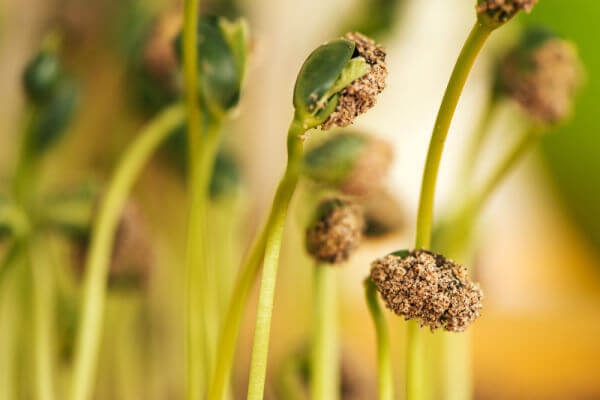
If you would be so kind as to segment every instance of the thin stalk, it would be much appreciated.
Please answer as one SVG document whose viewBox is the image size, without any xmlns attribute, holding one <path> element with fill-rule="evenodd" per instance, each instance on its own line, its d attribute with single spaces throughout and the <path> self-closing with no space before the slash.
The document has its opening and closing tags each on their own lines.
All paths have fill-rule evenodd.
<svg viewBox="0 0 600 400">
<path fill-rule="evenodd" d="M 184 0 L 183 21 L 183 34 L 182 38 L 183 48 L 183 65 L 185 88 L 185 100 L 188 119 L 188 141 L 190 161 L 194 158 L 199 149 L 201 124 L 201 114 L 198 105 L 198 80 L 197 76 L 198 72 L 197 59 L 197 34 L 198 12 L 198 0 Z M 190 162 L 190 167 L 194 164 Z"/>
<path fill-rule="evenodd" d="M 485 107 L 480 117 L 473 135 L 468 144 L 463 157 L 463 163 L 460 175 L 460 183 L 459 188 L 463 188 L 470 184 L 472 179 L 476 163 L 480 156 L 486 140 L 490 132 L 490 127 L 495 110 L 496 111 L 498 103 L 498 96 L 491 95 L 489 100 L 486 101 Z"/>
<path fill-rule="evenodd" d="M 431 138 L 424 171 L 418 211 L 415 248 L 430 248 L 435 189 L 440 163 L 446 138 L 461 94 L 473 65 L 480 51 L 492 32 L 490 28 L 476 22 L 463 48 L 454 68 L 438 114 Z M 426 397 L 426 382 L 423 358 L 423 333 L 415 321 L 410 321 L 408 329 L 407 371 L 407 400 L 420 400 Z"/>
<path fill-rule="evenodd" d="M 263 257 L 266 243 L 266 238 L 269 228 L 273 223 L 274 215 L 272 210 L 266 223 L 255 240 L 239 273 L 230 300 L 227 312 L 219 338 L 215 371 L 210 387 L 208 398 L 210 400 L 221 400 L 225 394 L 231 372 L 238 336 L 241 321 L 250 290 L 258 274 Z"/>
<path fill-rule="evenodd" d="M 130 146 L 118 165 L 101 204 L 98 216 L 92 232 L 90 248 L 87 256 L 84 283 L 84 294 L 82 310 L 82 318 L 78 331 L 71 396 L 71 400 L 87 400 L 91 398 L 100 341 L 105 300 L 108 267 L 117 226 L 125 203 L 137 178 L 150 157 L 158 147 L 176 127 L 184 121 L 185 115 L 183 106 L 178 104 L 168 108 L 151 121 Z"/>
<path fill-rule="evenodd" d="M 534 145 L 538 143 L 540 135 L 536 130 L 531 130 L 523 135 L 512 145 L 504 156 L 499 161 L 489 176 L 478 190 L 466 200 L 465 204 L 451 222 L 451 226 L 452 234 L 446 246 L 448 253 L 456 253 L 461 251 L 468 241 L 473 222 L 495 190 L 499 187 L 501 183 L 522 158 Z"/>
<path fill-rule="evenodd" d="M 377 349 L 377 378 L 378 400 L 393 400 L 394 396 L 392 366 L 390 348 L 390 339 L 387 324 L 383 313 L 380 307 L 377 297 L 377 289 L 374 283 L 369 279 L 364 281 L 365 292 L 365 296 L 368 308 L 374 323 L 376 333 Z"/>
<path fill-rule="evenodd" d="M 501 159 L 483 185 L 466 201 L 465 205 L 449 225 L 450 229 L 444 232 L 444 236 L 439 241 L 445 254 L 455 259 L 459 258 L 466 248 L 471 237 L 474 222 L 491 195 L 522 158 L 524 154 L 538 142 L 539 134 L 535 130 L 531 130 L 518 139 Z M 470 339 L 469 333 L 465 332 L 459 335 L 448 333 L 442 333 L 441 340 L 441 347 L 443 359 L 442 370 L 443 396 L 443 400 L 467 400 L 472 397 L 473 389 L 471 365 Z"/>
<path fill-rule="evenodd" d="M 314 269 L 313 320 L 313 331 L 310 387 L 312 400 L 335 400 L 339 398 L 340 391 L 339 376 L 339 361 L 337 311 L 336 272 L 335 267 L 324 264 L 317 264 Z"/>
<path fill-rule="evenodd" d="M 54 296 L 54 279 L 52 270 L 44 258 L 43 249 L 36 242 L 41 239 L 35 239 L 29 247 L 29 262 L 31 266 L 33 281 L 33 299 L 34 343 L 36 387 L 36 398 L 40 400 L 51 400 L 55 398 L 53 373 L 54 369 L 53 334 Z"/>
<path fill-rule="evenodd" d="M 300 136 L 305 132 L 300 123 L 295 118 L 291 125 L 287 140 L 288 160 L 286 170 L 277 190 L 272 207 L 272 218 L 267 229 L 266 244 L 263 262 L 263 271 L 259 296 L 249 380 L 247 400 L 259 400 L 263 398 L 268 355 L 270 331 L 279 256 L 287 211 L 301 172 L 301 163 L 303 151 L 303 143 Z"/>
<path fill-rule="evenodd" d="M 23 313 L 23 306 L 19 300 L 20 296 L 20 284 L 21 274 L 15 273 L 20 271 L 16 271 L 5 275 L 4 280 L 0 280 L 0 326 L 3 327 L 0 331 L 0 399 L 9 400 L 13 400 L 17 399 L 17 394 L 16 387 L 17 377 L 18 335 L 21 322 L 21 317 Z M 7 255 L 1 268 L 4 271 L 20 261 L 22 254 L 21 247 L 14 244 L 11 251 L 15 254 L 9 258 Z"/>
<path fill-rule="evenodd" d="M 237 342 L 238 333 L 245 305 L 251 288 L 260 270 L 261 261 L 266 260 L 266 247 L 270 245 L 271 249 L 270 261 L 272 274 L 273 252 L 274 245 L 273 240 L 282 231 L 286 212 L 299 178 L 302 152 L 302 142 L 299 138 L 305 131 L 295 119 L 289 128 L 288 137 L 288 161 L 285 173 L 278 187 L 272 207 L 266 222 L 253 244 L 240 271 L 234 288 L 223 327 L 219 339 L 215 372 L 209 391 L 208 400 L 221 400 L 224 396 L 231 370 Z M 265 304 L 261 307 L 259 298 L 259 310 L 263 311 L 269 304 Z M 264 324 L 268 321 L 262 321 L 260 325 L 264 328 Z M 267 302 L 264 294 L 263 303 Z M 268 348 L 268 334 L 266 346 Z M 264 330 L 261 335 L 264 339 Z M 258 315 L 268 316 L 263 313 Z M 268 318 L 270 323 L 270 312 Z"/>
<path fill-rule="evenodd" d="M 207 219 L 209 198 L 208 194 L 210 182 L 214 167 L 214 161 L 218 150 L 220 124 L 211 124 L 203 138 L 197 153 L 192 159 L 192 168 L 190 175 L 189 188 L 190 192 L 189 205 L 186 269 L 187 273 L 187 309 L 188 329 L 187 333 L 189 378 L 188 387 L 188 397 L 198 399 L 204 387 L 211 377 L 211 372 L 214 361 L 217 342 L 218 316 L 216 305 L 215 270 L 216 266 L 208 264 L 207 233 L 208 226 Z"/>
</svg>

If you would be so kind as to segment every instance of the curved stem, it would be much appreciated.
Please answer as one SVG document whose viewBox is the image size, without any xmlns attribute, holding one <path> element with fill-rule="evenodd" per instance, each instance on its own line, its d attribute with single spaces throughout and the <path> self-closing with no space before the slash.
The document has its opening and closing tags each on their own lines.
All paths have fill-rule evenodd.
<svg viewBox="0 0 600 400">
<path fill-rule="evenodd" d="M 175 128 L 184 121 L 185 114 L 182 105 L 178 104 L 170 107 L 157 116 L 141 133 L 130 146 L 117 167 L 100 207 L 98 216 L 92 232 L 90 248 L 87 256 L 84 283 L 84 296 L 82 310 L 83 317 L 80 323 L 78 334 L 71 396 L 72 400 L 90 400 L 94 379 L 102 326 L 108 268 L 114 238 L 120 216 L 133 184 L 151 155 L 170 133 L 174 132 Z"/>
<path fill-rule="evenodd" d="M 280 183 L 276 193 L 274 202 L 266 222 L 253 244 L 246 258 L 240 271 L 233 290 L 227 313 L 219 339 L 215 371 L 209 391 L 208 400 L 219 400 L 223 398 L 231 370 L 237 342 L 238 333 L 245 305 L 251 288 L 260 270 L 261 262 L 266 254 L 265 250 L 269 238 L 274 236 L 273 232 L 282 224 L 281 219 L 282 208 L 287 208 L 295 189 L 299 174 L 302 151 L 302 143 L 299 138 L 305 131 L 295 119 L 289 128 L 288 137 L 288 163 L 285 174 Z"/>
<path fill-rule="evenodd" d="M 377 348 L 377 376 L 378 400 L 393 400 L 394 396 L 393 389 L 393 377 L 390 350 L 390 339 L 386 321 L 377 299 L 377 289 L 374 283 L 369 278 L 364 281 L 366 303 L 373 320 L 376 332 Z"/>
<path fill-rule="evenodd" d="M 217 340 L 217 319 L 215 277 L 215 265 L 208 265 L 207 252 L 207 233 L 208 195 L 209 187 L 219 143 L 219 122 L 211 125 L 204 136 L 196 155 L 192 157 L 189 184 L 190 197 L 189 202 L 186 267 L 187 281 L 187 339 L 188 395 L 188 399 L 199 399 L 203 387 L 210 380 Z"/>
<path fill-rule="evenodd" d="M 183 35 L 182 39 L 183 45 L 183 66 L 185 86 L 185 100 L 188 118 L 188 140 L 190 160 L 197 154 L 199 147 L 201 122 L 201 115 L 198 106 L 198 84 L 197 75 L 198 71 L 197 60 L 197 34 L 198 12 L 198 0 L 184 0 L 184 8 Z"/>
<path fill-rule="evenodd" d="M 54 312 L 54 287 L 53 271 L 45 260 L 42 253 L 43 249 L 36 243 L 41 239 L 33 239 L 29 248 L 29 262 L 31 266 L 33 281 L 33 309 L 35 354 L 36 398 L 40 400 L 52 400 L 55 398 L 53 373 L 54 369 L 52 344 L 53 342 L 53 328 L 52 324 Z"/>
<path fill-rule="evenodd" d="M 335 267 L 324 264 L 317 264 L 314 271 L 313 318 L 313 332 L 310 387 L 312 400 L 334 400 L 339 398 L 340 391 L 339 378 L 339 362 L 337 328 L 337 301 Z"/>
<path fill-rule="evenodd" d="M 430 142 L 423 177 L 418 211 L 415 248 L 430 248 L 431 235 L 435 190 L 440 163 L 446 138 L 461 94 L 476 58 L 492 31 L 477 21 L 464 46 L 453 71 L 438 114 Z M 410 321 L 408 329 L 407 372 L 407 400 L 419 400 L 425 398 L 425 375 L 423 357 L 423 340 L 422 333 L 416 322 Z"/>
<path fill-rule="evenodd" d="M 280 183 L 275 196 L 272 208 L 272 220 L 267 229 L 266 244 L 263 262 L 263 270 L 258 303 L 257 318 L 256 322 L 248 388 L 247 400 L 259 400 L 263 398 L 266 372 L 271 321 L 278 263 L 283 233 L 288 207 L 296 187 L 300 175 L 303 145 L 301 137 L 305 130 L 295 118 L 288 133 L 288 160 L 285 174 Z"/>
<path fill-rule="evenodd" d="M 464 247 L 468 241 L 474 220 L 480 212 L 495 190 L 499 187 L 501 183 L 522 158 L 539 140 L 539 134 L 536 130 L 531 130 L 518 139 L 509 149 L 496 165 L 491 173 L 480 188 L 472 195 L 467 200 L 456 216 L 450 222 L 451 232 L 448 233 L 449 237 L 444 247 L 450 255 L 459 253 Z"/>
<path fill-rule="evenodd" d="M 490 132 L 490 126 L 492 121 L 492 117 L 497 108 L 498 100 L 497 96 L 492 95 L 490 99 L 486 101 L 485 107 L 480 117 L 475 130 L 473 136 L 467 145 L 467 148 L 463 156 L 463 163 L 460 175 L 460 184 L 459 189 L 465 187 L 471 183 L 475 166 L 480 156 L 486 140 Z"/>
<path fill-rule="evenodd" d="M 224 396 L 231 370 L 236 347 L 237 339 L 244 308 L 246 304 L 250 290 L 258 274 L 262 259 L 263 259 L 267 233 L 270 227 L 273 223 L 274 215 L 272 211 L 266 224 L 262 229 L 259 235 L 255 240 L 241 269 L 231 296 L 227 312 L 219 338 L 216 364 L 213 378 L 210 386 L 208 400 L 221 400 Z"/>
</svg>

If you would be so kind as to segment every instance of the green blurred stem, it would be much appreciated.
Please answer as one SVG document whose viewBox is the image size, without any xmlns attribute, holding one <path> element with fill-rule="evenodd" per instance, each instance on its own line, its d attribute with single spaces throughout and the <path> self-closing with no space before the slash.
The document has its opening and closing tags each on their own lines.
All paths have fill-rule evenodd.
<svg viewBox="0 0 600 400">
<path fill-rule="evenodd" d="M 462 170 L 460 176 L 460 186 L 457 191 L 462 192 L 460 189 L 465 187 L 471 183 L 476 163 L 480 156 L 486 140 L 490 132 L 490 127 L 495 110 L 496 111 L 498 103 L 498 96 L 491 95 L 489 100 L 486 101 L 485 107 L 480 117 L 472 138 L 471 137 L 463 157 L 463 161 Z"/>
<path fill-rule="evenodd" d="M 508 150 L 495 167 L 490 175 L 481 187 L 466 201 L 465 205 L 457 215 L 451 220 L 447 230 L 443 231 L 445 236 L 439 239 L 445 255 L 454 258 L 459 258 L 467 246 L 471 236 L 475 220 L 492 194 L 522 158 L 539 140 L 539 132 L 531 130 L 521 136 Z M 469 332 L 458 334 L 443 332 L 441 338 L 442 354 L 444 361 L 442 368 L 443 374 L 444 400 L 469 400 L 472 396 L 473 388 L 469 339 Z"/>
<path fill-rule="evenodd" d="M 10 273 L 4 275 L 4 280 L 0 280 L 0 328 L 0 371 L 0 399 L 7 400 L 17 400 L 16 387 L 17 378 L 18 336 L 22 313 L 23 304 L 19 301 L 21 294 L 19 281 L 23 274 Z M 14 243 L 2 263 L 0 273 L 3 271 L 7 272 L 14 265 L 21 260 L 22 253 L 22 246 L 18 243 Z"/>
<path fill-rule="evenodd" d="M 448 241 L 445 247 L 449 253 L 457 253 L 467 244 L 474 221 L 490 197 L 502 182 L 527 152 L 533 148 L 539 141 L 540 133 L 535 129 L 531 129 L 520 137 L 508 150 L 505 155 L 501 158 L 485 181 L 477 191 L 466 200 L 465 204 L 451 221 L 452 236 L 446 239 Z"/>
<path fill-rule="evenodd" d="M 390 339 L 387 324 L 383 313 L 380 307 L 377 297 L 377 289 L 374 283 L 370 279 L 366 279 L 364 283 L 365 291 L 365 296 L 367 305 L 375 326 L 377 346 L 377 378 L 378 400 L 393 400 L 394 396 L 392 366 L 390 348 Z"/>
<path fill-rule="evenodd" d="M 323 264 L 316 264 L 314 271 L 313 318 L 313 329 L 310 388 L 312 400 L 335 400 L 339 398 L 340 391 L 339 376 L 338 322 L 336 280 L 336 271 L 334 266 Z"/>
<path fill-rule="evenodd" d="M 102 328 L 108 270 L 115 234 L 122 211 L 134 183 L 145 165 L 158 147 L 185 119 L 184 107 L 180 104 L 176 104 L 163 111 L 148 124 L 132 143 L 119 163 L 104 196 L 93 228 L 89 250 L 86 262 L 82 311 L 82 318 L 78 331 L 71 396 L 71 400 L 86 400 L 91 399 Z"/>
<path fill-rule="evenodd" d="M 28 250 L 33 280 L 33 299 L 34 343 L 36 387 L 36 398 L 40 400 L 51 400 L 55 398 L 53 373 L 54 369 L 53 338 L 54 294 L 54 278 L 52 269 L 46 260 L 45 250 L 38 242 L 42 239 L 37 238 L 32 240 Z"/>
<path fill-rule="evenodd" d="M 461 94 L 474 63 L 480 51 L 492 32 L 490 28 L 476 22 L 464 46 L 453 71 L 437 117 L 431 138 L 424 171 L 418 211 L 415 248 L 430 248 L 434 200 L 437 177 L 446 138 Z M 423 334 L 416 321 L 411 321 L 408 325 L 407 373 L 407 400 L 420 400 L 424 398 L 427 384 L 423 358 Z"/>
<path fill-rule="evenodd" d="M 212 375 L 217 343 L 218 321 L 216 277 L 215 265 L 209 265 L 207 255 L 208 225 L 207 220 L 208 210 L 210 181 L 219 144 L 220 121 L 213 121 L 209 125 L 198 149 L 198 153 L 192 156 L 189 184 L 189 190 L 187 252 L 186 268 L 187 274 L 187 312 L 188 328 L 187 333 L 189 381 L 188 386 L 190 398 L 198 399 L 204 387 Z"/>
<path fill-rule="evenodd" d="M 254 242 L 240 271 L 234 287 L 223 326 L 219 338 L 215 372 L 210 386 L 208 400 L 221 400 L 225 394 L 231 372 L 234 355 L 241 321 L 250 290 L 257 277 L 264 254 L 266 239 L 269 228 L 273 223 L 274 215 L 272 210 L 268 218 L 266 225 L 261 229 L 260 233 Z"/>
<path fill-rule="evenodd" d="M 268 354 L 270 330 L 278 263 L 284 227 L 288 208 L 300 176 L 303 150 L 303 143 L 301 137 L 306 131 L 296 117 L 290 127 L 287 140 L 288 161 L 285 173 L 277 189 L 267 227 L 266 242 L 263 263 L 263 270 L 258 305 L 248 389 L 247 400 L 259 400 L 263 399 Z"/>
<path fill-rule="evenodd" d="M 183 67 L 185 87 L 185 100 L 188 117 L 188 140 L 189 152 L 191 156 L 190 161 L 198 153 L 202 118 L 198 105 L 198 89 L 197 42 L 198 6 L 198 0 L 184 0 L 183 31 L 182 42 L 183 40 Z"/>
</svg>

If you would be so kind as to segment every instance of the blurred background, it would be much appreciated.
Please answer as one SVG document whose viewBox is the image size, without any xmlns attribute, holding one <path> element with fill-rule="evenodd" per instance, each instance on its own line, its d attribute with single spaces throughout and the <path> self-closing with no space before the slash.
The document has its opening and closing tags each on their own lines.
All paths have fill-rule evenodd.
<svg viewBox="0 0 600 400">
<path fill-rule="evenodd" d="M 487 206 L 476 233 L 478 277 L 486 296 L 483 317 L 471 328 L 476 399 L 600 399 L 600 235 L 600 134 L 597 121 L 600 92 L 600 3 L 596 0 L 541 0 L 531 15 L 523 15 L 496 34 L 476 64 L 457 111 L 443 159 L 436 205 L 437 216 L 445 214 L 452 199 L 462 196 L 456 181 L 464 150 L 492 89 L 493 61 L 527 25 L 544 24 L 578 45 L 587 78 L 572 119 L 544 138 L 542 144 L 520 164 Z M 432 125 L 454 62 L 475 18 L 473 0 L 320 0 L 288 1 L 263 0 L 201 0 L 202 10 L 233 17 L 242 15 L 248 18 L 253 38 L 253 53 L 238 118 L 228 123 L 226 145 L 239 161 L 243 188 L 235 201 L 233 257 L 239 259 L 266 211 L 285 162 L 285 133 L 292 114 L 291 96 L 297 72 L 310 50 L 349 29 L 367 30 L 388 49 L 389 82 L 376 107 L 356 122 L 356 128 L 392 143 L 396 157 L 385 185 L 400 203 L 403 228 L 378 240 L 367 241 L 340 274 L 342 305 L 341 332 L 344 354 L 353 367 L 354 380 L 374 389 L 375 337 L 364 302 L 361 283 L 373 258 L 412 245 L 421 175 Z M 48 29 L 60 29 L 65 63 L 81 87 L 80 106 L 64 140 L 46 156 L 39 185 L 51 193 L 87 180 L 105 184 L 125 146 L 158 108 L 152 93 L 140 91 L 135 57 L 157 18 L 178 11 L 182 2 L 121 0 L 0 0 L 0 182 L 3 190 L 9 187 L 18 152 L 18 131 L 24 108 L 21 76 L 26 62 L 36 53 Z M 183 379 L 183 265 L 185 222 L 185 190 L 178 164 L 185 155 L 161 151 L 145 171 L 133 194 L 148 230 L 156 260 L 148 286 L 134 291 L 113 290 L 109 297 L 97 387 L 97 399 L 180 399 Z M 288 357 L 306 346 L 310 331 L 311 263 L 305 254 L 297 211 L 290 212 L 276 294 L 268 379 L 268 397 L 277 399 L 276 380 Z M 482 170 L 521 130 L 514 106 L 505 105 L 494 114 L 492 139 L 484 151 Z M 240 399 L 245 390 L 255 316 L 255 293 L 245 315 L 234 374 Z M 67 380 L 69 360 L 69 309 L 78 307 L 78 280 L 70 276 L 61 285 L 70 306 L 58 310 L 66 343 L 58 371 Z M 398 388 L 403 382 L 404 322 L 389 313 Z M 59 267 L 71 263 L 71 243 L 56 236 L 49 246 Z M 127 394 L 118 391 L 123 379 L 128 381 Z M 29 381 L 26 367 L 20 374 L 21 383 Z M 134 336 L 123 345 L 121 335 Z"/>
</svg>

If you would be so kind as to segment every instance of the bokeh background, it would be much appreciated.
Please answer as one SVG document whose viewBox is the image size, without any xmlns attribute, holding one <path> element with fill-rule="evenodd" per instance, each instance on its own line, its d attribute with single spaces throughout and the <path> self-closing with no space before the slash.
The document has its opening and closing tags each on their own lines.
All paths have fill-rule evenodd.
<svg viewBox="0 0 600 400">
<path fill-rule="evenodd" d="M 493 59 L 528 25 L 544 24 L 577 44 L 586 69 L 586 80 L 573 119 L 545 137 L 541 145 L 522 162 L 487 206 L 476 233 L 478 277 L 486 294 L 484 316 L 472 327 L 475 391 L 477 399 L 600 399 L 600 187 L 600 132 L 598 121 L 600 90 L 600 3 L 596 0 L 541 0 L 533 12 L 498 32 L 478 61 L 459 106 L 442 163 L 436 210 L 438 216 L 446 212 L 452 199 L 461 196 L 461 187 L 455 184 L 463 152 L 491 89 Z M 238 233 L 233 254 L 238 259 L 265 213 L 285 161 L 285 133 L 292 114 L 291 93 L 299 67 L 312 48 L 352 27 L 373 29 L 387 49 L 390 75 L 387 88 L 375 108 L 356 122 L 357 128 L 389 141 L 395 148 L 395 160 L 386 184 L 402 205 L 405 226 L 399 233 L 365 245 L 340 273 L 342 304 L 341 330 L 343 347 L 356 375 L 368 385 L 374 385 L 374 334 L 363 299 L 361 283 L 373 258 L 412 244 L 422 169 L 433 121 L 455 60 L 475 17 L 472 0 L 314 0 L 294 1 L 260 0 L 201 1 L 201 8 L 248 17 L 253 35 L 253 56 L 238 117 L 228 124 L 227 144 L 241 161 L 244 189 L 236 204 Z M 105 183 L 119 156 L 151 113 L 136 106 L 134 78 L 129 67 L 133 50 L 153 19 L 181 6 L 180 2 L 121 0 L 4 0 L 0 1 L 0 176 L 3 185 L 10 179 L 17 153 L 18 129 L 24 102 L 21 86 L 22 67 L 36 51 L 46 30 L 58 27 L 64 34 L 63 51 L 67 64 L 83 87 L 81 108 L 65 139 L 47 158 L 41 179 L 48 188 L 67 187 L 86 178 Z M 108 306 L 98 384 L 98 399 L 180 399 L 183 376 L 183 251 L 185 219 L 185 192 L 181 175 L 167 154 L 159 154 L 143 174 L 134 194 L 150 230 L 157 261 L 151 283 L 144 293 L 112 293 Z M 310 329 L 311 263 L 304 254 L 296 210 L 290 213 L 277 288 L 269 369 L 269 388 L 274 387 L 277 375 L 288 357 L 306 345 Z M 505 105 L 494 116 L 492 139 L 482 157 L 481 172 L 521 130 L 514 106 Z M 246 312 L 235 371 L 235 380 L 243 393 L 249 363 L 256 294 Z M 398 388 L 403 382 L 404 323 L 389 314 Z M 117 359 L 120 336 L 133 333 L 130 366 Z M 52 245 L 58 263 L 70 263 L 68 244 L 56 237 Z M 115 392 L 123 378 L 133 382 L 129 398 Z M 132 306 L 132 320 L 123 319 L 123 302 Z M 67 380 L 69 357 L 59 369 Z M 368 13 L 375 6 L 384 7 L 382 15 Z"/>
</svg>

